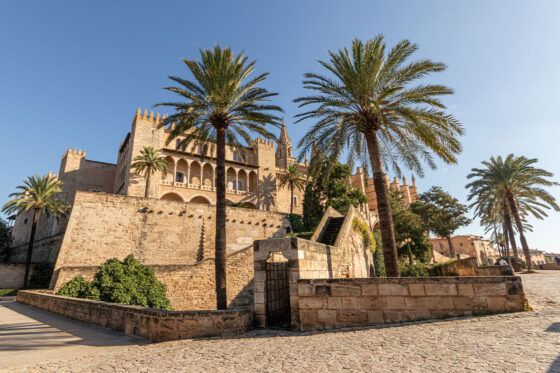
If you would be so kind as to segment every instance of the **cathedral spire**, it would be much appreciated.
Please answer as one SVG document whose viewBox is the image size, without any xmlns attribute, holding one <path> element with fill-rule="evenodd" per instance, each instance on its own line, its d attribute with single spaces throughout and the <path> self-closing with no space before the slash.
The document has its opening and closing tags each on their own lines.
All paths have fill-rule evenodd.
<svg viewBox="0 0 560 373">
<path fill-rule="evenodd" d="M 279 140 L 280 144 L 288 143 L 290 142 L 290 138 L 289 138 L 286 126 L 284 121 L 282 121 L 282 124 L 280 136 Z"/>
</svg>

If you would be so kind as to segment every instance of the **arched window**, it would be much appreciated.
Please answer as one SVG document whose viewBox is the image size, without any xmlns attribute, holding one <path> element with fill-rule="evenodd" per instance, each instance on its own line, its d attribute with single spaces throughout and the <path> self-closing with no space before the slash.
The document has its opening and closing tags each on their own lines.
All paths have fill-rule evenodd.
<svg viewBox="0 0 560 373">
<path fill-rule="evenodd" d="M 293 198 L 293 202 L 294 206 L 298 206 L 298 201 L 297 196 L 294 196 Z"/>
<path fill-rule="evenodd" d="M 180 172 L 177 172 L 175 177 L 175 181 L 181 183 L 185 182 L 184 181 L 184 174 Z"/>
<path fill-rule="evenodd" d="M 240 153 L 236 151 L 234 151 L 233 154 L 233 160 L 238 162 L 242 162 L 242 157 Z"/>
</svg>

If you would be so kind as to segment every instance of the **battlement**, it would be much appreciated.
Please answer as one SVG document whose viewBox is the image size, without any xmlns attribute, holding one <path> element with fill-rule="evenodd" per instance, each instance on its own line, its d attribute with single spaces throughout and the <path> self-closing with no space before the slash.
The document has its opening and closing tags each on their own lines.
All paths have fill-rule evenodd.
<svg viewBox="0 0 560 373">
<path fill-rule="evenodd" d="M 63 154 L 62 158 L 72 155 L 78 156 L 84 158 L 86 155 L 86 151 L 84 150 L 82 151 L 81 149 L 73 148 L 68 148 L 68 150 Z"/>
<path fill-rule="evenodd" d="M 58 174 L 54 172 L 48 172 L 46 175 L 46 177 L 51 178 L 59 179 L 58 178 Z"/>
<path fill-rule="evenodd" d="M 149 121 L 156 125 L 161 123 L 166 117 L 166 114 L 160 115 L 160 113 L 156 113 L 155 116 L 153 111 L 147 112 L 149 111 L 145 108 L 143 114 L 141 108 L 138 108 L 135 114 L 133 121 L 139 120 L 148 121 Z"/>
<path fill-rule="evenodd" d="M 262 144 L 269 147 L 274 148 L 275 144 L 275 141 L 271 140 L 267 140 L 259 137 L 255 140 L 255 143 Z"/>
</svg>

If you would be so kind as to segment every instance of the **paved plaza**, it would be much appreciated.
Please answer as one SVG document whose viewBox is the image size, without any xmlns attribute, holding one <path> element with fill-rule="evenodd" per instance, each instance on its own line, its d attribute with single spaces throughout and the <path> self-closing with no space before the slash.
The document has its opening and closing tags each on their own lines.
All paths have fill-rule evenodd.
<svg viewBox="0 0 560 373">
<path fill-rule="evenodd" d="M 145 345 L 142 340 L 81 323 L 11 302 L 0 303 L 0 363 L 5 367 L 2 372 L 237 372 L 245 371 L 266 372 L 334 372 L 347 371 L 394 372 L 560 372 L 560 271 L 541 272 L 521 275 L 529 301 L 534 310 L 529 312 L 428 322 L 320 333 L 308 333 L 253 331 L 239 338 L 227 339 L 192 340 Z"/>
</svg>

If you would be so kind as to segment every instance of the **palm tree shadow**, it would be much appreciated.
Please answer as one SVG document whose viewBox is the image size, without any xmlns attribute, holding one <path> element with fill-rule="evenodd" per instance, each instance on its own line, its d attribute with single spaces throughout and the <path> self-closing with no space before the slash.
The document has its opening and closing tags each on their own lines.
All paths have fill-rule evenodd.
<svg viewBox="0 0 560 373">
<path fill-rule="evenodd" d="M 265 211 L 269 211 L 275 206 L 276 192 L 276 178 L 272 175 L 264 176 L 263 180 L 259 180 L 258 185 L 258 197 L 257 199 L 259 208 Z"/>
<path fill-rule="evenodd" d="M 554 362 L 551 365 L 547 371 L 547 373 L 560 373 L 560 356 L 558 356 Z"/>
</svg>

